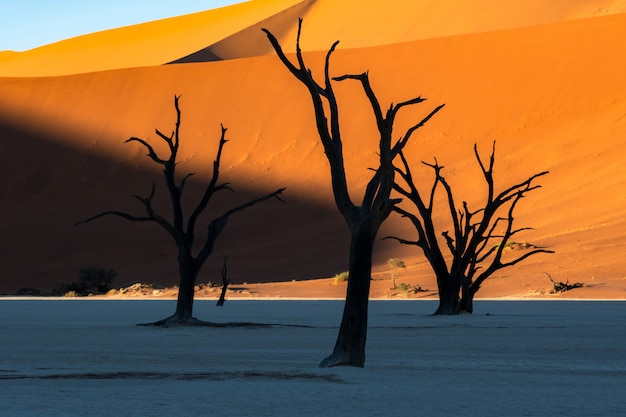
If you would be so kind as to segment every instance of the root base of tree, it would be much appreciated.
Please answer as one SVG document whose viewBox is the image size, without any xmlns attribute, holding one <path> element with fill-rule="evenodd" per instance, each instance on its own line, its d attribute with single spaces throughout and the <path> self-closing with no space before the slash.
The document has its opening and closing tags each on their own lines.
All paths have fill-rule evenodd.
<svg viewBox="0 0 626 417">
<path fill-rule="evenodd" d="M 137 326 L 151 326 L 160 327 L 183 326 L 215 327 L 217 328 L 236 327 L 255 328 L 268 327 L 272 327 L 272 324 L 245 322 L 239 322 L 217 323 L 201 320 L 194 318 L 187 318 L 183 319 L 174 317 L 170 317 L 165 319 L 149 323 L 141 323 Z"/>
<path fill-rule="evenodd" d="M 336 366 L 343 366 L 364 367 L 365 359 L 363 355 L 352 355 L 346 352 L 334 352 L 334 353 L 322 360 L 319 365 L 320 368 L 328 368 Z"/>
</svg>

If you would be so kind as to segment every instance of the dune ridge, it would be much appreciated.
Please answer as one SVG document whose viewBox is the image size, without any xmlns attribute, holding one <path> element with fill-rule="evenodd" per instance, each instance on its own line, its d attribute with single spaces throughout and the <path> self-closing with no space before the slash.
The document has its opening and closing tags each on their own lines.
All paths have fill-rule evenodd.
<svg viewBox="0 0 626 417">
<path fill-rule="evenodd" d="M 130 135 L 154 139 L 154 127 L 169 132 L 173 122 L 172 96 L 182 93 L 183 125 L 181 171 L 208 174 L 221 122 L 228 128 L 231 140 L 224 154 L 223 174 L 242 193 L 215 208 L 277 186 L 287 186 L 288 206 L 267 206 L 234 223 L 222 240 L 212 264 L 207 266 L 207 276 L 215 276 L 226 253 L 238 261 L 232 267 L 235 283 L 327 277 L 345 269 L 346 230 L 333 205 L 326 162 L 316 136 L 307 94 L 272 55 L 211 62 L 131 68 L 55 77 L 0 79 L 0 133 L 4 143 L 1 156 L 6 180 L 0 190 L 1 202 L 2 234 L 6 236 L 0 292 L 31 286 L 50 287 L 56 282 L 71 279 L 81 267 L 98 265 L 116 269 L 130 279 L 175 283 L 170 244 L 158 232 L 112 219 L 76 229 L 70 223 L 114 204 L 133 209 L 131 194 L 141 194 L 158 174 L 139 147 L 122 144 Z M 622 162 L 626 157 L 626 63 L 621 57 L 622 41 L 626 36 L 626 14 L 617 14 L 526 27 L 417 40 L 365 48 L 349 48 L 341 42 L 332 62 L 332 74 L 368 71 L 383 106 L 421 94 L 429 100 L 399 120 L 398 131 L 439 103 L 447 103 L 446 108 L 416 135 L 406 152 L 415 165 L 437 156 L 454 188 L 472 205 L 480 202 L 480 175 L 470 150 L 475 141 L 484 154 L 497 139 L 496 181 L 503 186 L 545 169 L 552 172 L 540 182 L 543 187 L 522 201 L 518 214 L 519 225 L 536 227 L 519 238 L 557 251 L 553 256 L 537 256 L 486 282 L 483 294 L 526 296 L 548 286 L 546 271 L 557 279 L 586 282 L 590 293 L 617 298 L 626 297 L 626 274 L 623 267 L 621 243 L 626 235 L 625 204 L 626 178 Z M 356 82 L 335 84 L 341 107 L 346 162 L 354 199 L 358 198 L 376 158 L 369 107 Z M 433 277 L 416 248 L 396 245 L 386 240 L 377 247 L 375 277 L 385 277 L 388 257 L 403 257 L 409 267 L 403 273 L 403 280 L 433 288 Z M 381 234 L 412 234 L 403 220 L 393 216 Z M 312 51 L 304 55 L 315 71 L 320 71 L 325 53 Z M 305 21 L 303 45 L 318 38 L 314 24 Z M 416 168 L 428 187 L 431 172 Z M 311 14 L 325 3 L 318 0 L 311 5 Z M 438 213 L 438 223 L 445 224 L 443 213 Z M 46 236 L 41 243 L 32 236 Z M 247 233 L 258 227 L 259 235 Z"/>
<path fill-rule="evenodd" d="M 0 51 L 0 77 L 30 77 L 63 75 L 112 69 L 166 64 L 172 62 L 185 62 L 256 56 L 272 53 L 258 33 L 259 26 L 269 27 L 282 43 L 292 44 L 297 30 L 296 17 L 306 17 L 308 40 L 302 46 L 305 51 L 325 50 L 337 39 L 341 39 L 343 48 L 368 47 L 455 35 L 515 28 L 626 12 L 626 2 L 622 0 L 575 0 L 547 3 L 541 0 L 512 0 L 505 4 L 496 0 L 483 0 L 479 3 L 467 0 L 444 0 L 434 3 L 426 0 L 404 1 L 391 7 L 387 4 L 373 0 L 251 0 L 226 7 L 89 34 L 46 45 L 25 52 Z"/>
<path fill-rule="evenodd" d="M 0 55 L 0 77 L 10 77 L 21 76 L 31 77 L 63 75 L 106 70 L 120 68 L 161 65 L 197 51 L 261 20 L 295 4 L 303 0 L 254 0 L 216 9 L 98 32 L 73 38 L 21 52 L 13 52 Z"/>
</svg>

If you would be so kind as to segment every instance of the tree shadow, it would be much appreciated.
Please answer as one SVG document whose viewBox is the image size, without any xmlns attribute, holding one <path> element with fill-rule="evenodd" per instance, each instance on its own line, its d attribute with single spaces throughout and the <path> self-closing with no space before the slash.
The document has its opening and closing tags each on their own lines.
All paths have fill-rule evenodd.
<svg viewBox="0 0 626 417">
<path fill-rule="evenodd" d="M 140 212 L 143 207 L 131 196 L 148 192 L 153 181 L 160 185 L 162 173 L 131 162 L 130 158 L 122 160 L 70 146 L 66 143 L 85 143 L 78 136 L 61 138 L 59 134 L 7 119 L 0 115 L 0 163 L 3 181 L 0 185 L 0 232 L 2 236 L 0 247 L 4 275 L 0 280 L 0 293 L 15 293 L 19 288 L 32 287 L 48 293 L 56 283 L 73 280 L 82 268 L 95 266 L 116 269 L 120 274 L 116 284 L 141 281 L 170 286 L 178 282 L 175 246 L 163 231 L 151 224 L 130 224 L 121 219 L 111 218 L 76 227 L 74 223 L 96 213 L 110 209 Z M 287 190 L 285 197 L 289 204 L 262 205 L 232 220 L 200 275 L 199 282 L 218 281 L 223 257 L 229 256 L 229 273 L 233 284 L 327 277 L 345 268 L 346 254 L 335 249 L 346 246 L 348 239 L 346 228 L 334 206 L 297 198 Z M 236 171 L 228 174 L 236 192 L 217 197 L 211 212 L 220 212 L 238 202 L 248 200 L 266 191 L 248 188 L 236 179 Z M 157 189 L 154 205 L 167 214 L 168 202 L 165 189 Z M 190 180 L 188 194 L 195 196 L 206 186 L 206 181 Z M 328 241 L 329 245 L 320 245 L 319 241 Z"/>
</svg>

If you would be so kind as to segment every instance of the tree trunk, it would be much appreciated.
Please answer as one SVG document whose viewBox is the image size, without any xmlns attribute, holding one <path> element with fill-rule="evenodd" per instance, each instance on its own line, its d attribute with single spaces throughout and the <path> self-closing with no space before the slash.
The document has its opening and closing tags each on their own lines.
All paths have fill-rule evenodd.
<svg viewBox="0 0 626 417">
<path fill-rule="evenodd" d="M 456 280 L 449 277 L 445 277 L 441 279 L 438 278 L 439 302 L 439 306 L 433 315 L 453 315 L 458 314 L 460 302 L 459 298 L 460 284 Z"/>
<path fill-rule="evenodd" d="M 459 312 L 461 313 L 463 312 L 472 314 L 473 310 L 473 295 L 462 296 L 459 306 Z"/>
<path fill-rule="evenodd" d="M 221 293 L 218 300 L 216 304 L 216 306 L 223 306 L 225 301 L 226 291 L 227 293 L 227 288 L 228 284 L 226 283 L 224 283 L 221 290 Z"/>
<path fill-rule="evenodd" d="M 167 319 L 165 324 L 187 322 L 193 320 L 193 306 L 195 291 L 195 285 L 198 273 L 198 269 L 195 265 L 194 260 L 180 253 L 178 260 L 179 262 L 179 288 L 176 309 L 174 315 Z"/>
<path fill-rule="evenodd" d="M 463 312 L 472 313 L 473 311 L 473 299 L 476 292 L 471 289 L 469 281 L 462 284 L 462 294 L 459 306 L 459 312 Z"/>
<path fill-rule="evenodd" d="M 365 348 L 367 331 L 368 311 L 368 303 L 370 287 L 372 262 L 372 256 L 376 233 L 373 232 L 364 221 L 351 236 L 349 270 L 349 277 L 343 315 L 337 340 L 333 353 L 320 363 L 320 367 L 330 367 L 340 365 L 345 365 L 363 367 L 365 360 Z"/>
<path fill-rule="evenodd" d="M 230 281 L 229 280 L 227 276 L 227 263 L 228 257 L 225 257 L 221 273 L 222 281 L 222 287 L 220 296 L 216 304 L 216 306 L 223 306 L 225 301 L 226 294 L 228 287 Z"/>
</svg>

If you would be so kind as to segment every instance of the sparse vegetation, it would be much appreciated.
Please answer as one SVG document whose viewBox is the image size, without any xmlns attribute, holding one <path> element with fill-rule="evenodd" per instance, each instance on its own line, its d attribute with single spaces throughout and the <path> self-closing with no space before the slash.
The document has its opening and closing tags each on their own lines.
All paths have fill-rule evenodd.
<svg viewBox="0 0 626 417">
<path fill-rule="evenodd" d="M 424 289 L 419 285 L 412 286 L 408 284 L 402 282 L 397 284 L 398 285 L 394 288 L 399 291 L 406 297 L 411 294 L 415 294 L 428 291 L 428 290 Z"/>
<path fill-rule="evenodd" d="M 344 272 L 339 273 L 334 276 L 334 284 L 337 285 L 341 283 L 346 282 L 348 281 L 349 273 L 348 271 L 344 271 Z"/>
<path fill-rule="evenodd" d="M 105 294 L 113 289 L 113 283 L 115 279 L 120 273 L 112 269 L 108 269 L 96 267 L 85 268 L 80 270 L 78 279 L 70 284 L 64 283 L 57 284 L 52 291 L 53 295 L 60 295 L 68 297 L 85 296 L 91 294 Z"/>
<path fill-rule="evenodd" d="M 397 258 L 390 258 L 387 262 L 387 263 L 391 269 L 392 279 L 392 288 L 396 289 L 396 276 L 395 274 L 397 269 L 402 269 L 407 268 L 405 264 L 401 259 Z"/>
<path fill-rule="evenodd" d="M 115 279 L 119 274 L 118 272 L 112 269 L 107 269 L 95 267 L 80 269 L 77 285 L 78 285 L 77 291 L 98 294 L 106 293 L 113 288 L 113 283 Z"/>
<path fill-rule="evenodd" d="M 399 283 L 395 288 L 401 292 L 404 293 L 405 296 L 408 296 L 410 288 L 410 286 L 404 283 Z"/>
<path fill-rule="evenodd" d="M 528 242 L 523 242 L 509 241 L 504 244 L 504 249 L 507 250 L 520 250 L 533 249 L 538 247 Z M 503 245 L 500 243 L 495 246 L 496 249 Z"/>
</svg>

